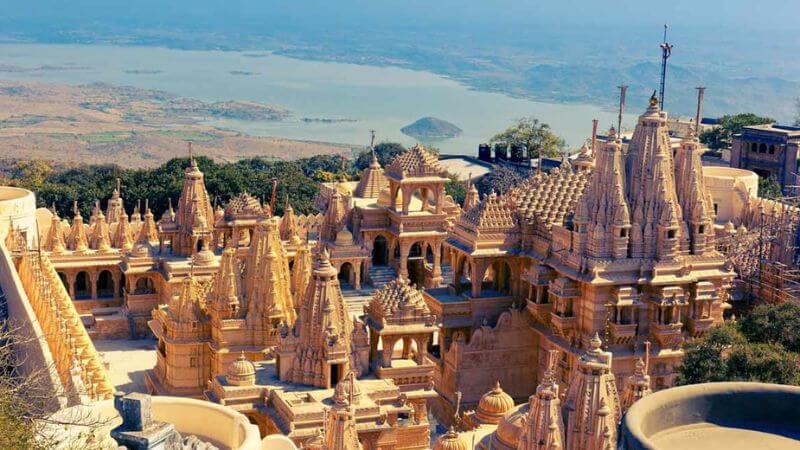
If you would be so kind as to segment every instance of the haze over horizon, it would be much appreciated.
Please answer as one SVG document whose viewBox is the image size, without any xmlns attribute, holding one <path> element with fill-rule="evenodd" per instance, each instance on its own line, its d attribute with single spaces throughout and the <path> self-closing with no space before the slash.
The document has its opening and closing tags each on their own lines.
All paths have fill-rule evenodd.
<svg viewBox="0 0 800 450">
<path fill-rule="evenodd" d="M 609 3 L 581 0 L 551 2 L 423 0 L 389 1 L 344 0 L 336 2 L 231 0 L 226 2 L 141 0 L 134 2 L 86 0 L 71 1 L 67 9 L 59 0 L 35 0 L 6 7 L 0 21 L 0 39 L 8 42 L 101 43 L 162 46 L 182 49 L 265 50 L 296 58 L 374 65 L 390 65 L 428 71 L 454 78 L 474 88 L 544 101 L 583 102 L 607 106 L 613 104 L 616 84 L 629 84 L 631 101 L 644 101 L 657 84 L 663 23 L 669 23 L 669 39 L 675 46 L 668 75 L 668 90 L 674 113 L 693 114 L 694 86 L 708 86 L 707 112 L 716 115 L 748 111 L 770 115 L 786 123 L 795 119 L 795 100 L 800 94 L 800 61 L 786 56 L 800 53 L 800 43 L 791 20 L 780 20 L 800 15 L 800 2 L 765 0 L 754 6 L 750 0 L 708 1 L 675 0 L 660 4 L 630 0 L 620 0 Z"/>
</svg>

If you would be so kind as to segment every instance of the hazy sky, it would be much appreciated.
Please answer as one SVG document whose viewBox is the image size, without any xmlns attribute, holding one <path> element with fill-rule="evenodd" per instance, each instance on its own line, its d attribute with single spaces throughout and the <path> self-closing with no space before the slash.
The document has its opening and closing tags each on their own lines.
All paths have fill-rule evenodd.
<svg viewBox="0 0 800 450">
<path fill-rule="evenodd" d="M 542 24 L 629 26 L 655 26 L 667 22 L 679 27 L 757 30 L 767 33 L 771 30 L 791 30 L 796 27 L 791 19 L 800 15 L 800 0 L 669 0 L 662 2 L 643 0 L 556 0 L 541 1 L 523 0 L 226 0 L 33 0 L 6 0 L 2 9 L 5 22 L 34 22 L 53 24 L 108 22 L 155 26 L 195 21 L 204 26 L 228 26 L 239 25 L 249 28 L 258 24 L 282 23 L 286 25 L 355 26 L 367 23 L 380 24 L 440 26 L 458 26 L 499 25 L 520 26 Z"/>
</svg>

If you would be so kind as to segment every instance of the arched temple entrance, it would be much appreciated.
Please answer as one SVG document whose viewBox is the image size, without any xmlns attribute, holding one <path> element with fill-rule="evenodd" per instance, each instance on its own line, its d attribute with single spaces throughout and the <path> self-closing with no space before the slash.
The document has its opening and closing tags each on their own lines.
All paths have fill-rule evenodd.
<svg viewBox="0 0 800 450">
<path fill-rule="evenodd" d="M 424 286 L 425 274 L 424 260 L 422 244 L 418 242 L 412 245 L 409 251 L 408 260 L 408 273 L 409 281 L 419 287 Z"/>
<path fill-rule="evenodd" d="M 389 256 L 389 248 L 388 241 L 384 235 L 378 235 L 374 240 L 373 244 L 372 257 L 372 264 L 375 266 L 382 266 L 388 264 Z"/>
<path fill-rule="evenodd" d="M 86 299 L 91 298 L 91 293 L 89 277 L 87 272 L 83 271 L 77 273 L 75 280 L 74 289 L 75 300 Z"/>
<path fill-rule="evenodd" d="M 109 270 L 102 270 L 99 274 L 97 281 L 97 294 L 98 298 L 110 298 L 114 297 L 114 282 L 112 274 Z"/>
<path fill-rule="evenodd" d="M 354 272 L 352 264 L 348 262 L 346 262 L 341 265 L 338 275 L 338 278 L 341 284 L 345 284 L 350 285 L 353 281 L 353 274 Z"/>
</svg>

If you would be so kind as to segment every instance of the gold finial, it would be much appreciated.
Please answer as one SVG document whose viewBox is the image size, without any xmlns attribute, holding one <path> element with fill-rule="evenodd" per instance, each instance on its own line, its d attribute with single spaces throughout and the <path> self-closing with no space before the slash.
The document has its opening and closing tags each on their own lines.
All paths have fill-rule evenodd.
<svg viewBox="0 0 800 450">
<path fill-rule="evenodd" d="M 649 101 L 649 104 L 651 107 L 658 106 L 659 102 L 657 96 L 657 92 L 658 91 L 654 90 L 652 95 Z"/>
</svg>

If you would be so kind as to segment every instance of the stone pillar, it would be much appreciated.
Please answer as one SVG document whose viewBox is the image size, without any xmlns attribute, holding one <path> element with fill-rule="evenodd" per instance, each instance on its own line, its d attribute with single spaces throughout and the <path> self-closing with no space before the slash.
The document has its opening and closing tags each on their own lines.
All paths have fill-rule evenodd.
<svg viewBox="0 0 800 450">
<path fill-rule="evenodd" d="M 443 243 L 439 242 L 434 245 L 434 249 L 433 251 L 434 255 L 432 275 L 431 283 L 431 287 L 437 287 L 441 284 L 442 280 L 441 265 L 441 247 Z"/>
<path fill-rule="evenodd" d="M 437 186 L 435 197 L 436 205 L 436 206 L 435 210 L 436 214 L 441 214 L 442 210 L 443 185 L 442 185 Z"/>
<path fill-rule="evenodd" d="M 406 188 L 401 188 L 403 193 L 403 197 L 402 212 L 403 215 L 407 215 L 409 212 L 410 198 L 410 194 Z"/>
<path fill-rule="evenodd" d="M 95 300 L 98 298 L 97 291 L 97 285 L 98 275 L 96 271 L 88 272 L 90 287 L 91 299 Z"/>
<path fill-rule="evenodd" d="M 381 336 L 383 348 L 382 349 L 382 359 L 381 363 L 382 367 L 387 368 L 391 367 L 391 363 L 394 346 L 396 342 L 397 338 L 393 336 Z"/>
<path fill-rule="evenodd" d="M 122 291 L 122 287 L 120 285 L 120 273 L 116 271 L 112 271 L 113 289 L 113 298 L 115 299 L 119 299 Z"/>
<path fill-rule="evenodd" d="M 74 272 L 67 272 L 65 273 L 67 280 L 67 289 L 69 294 L 73 301 L 75 300 L 75 289 L 76 273 Z"/>
<path fill-rule="evenodd" d="M 361 264 L 363 264 L 359 261 L 353 264 L 353 276 L 354 278 L 353 283 L 355 290 L 360 290 L 361 288 Z"/>
<path fill-rule="evenodd" d="M 416 356 L 415 361 L 418 365 L 422 365 L 424 363 L 427 352 L 427 348 L 430 337 L 429 335 L 424 335 L 415 337 L 416 342 L 418 351 Z"/>
<path fill-rule="evenodd" d="M 408 255 L 411 247 L 401 241 L 400 244 L 400 260 L 399 275 L 407 280 L 409 275 L 408 272 Z"/>
<path fill-rule="evenodd" d="M 470 263 L 471 273 L 471 294 L 474 299 L 480 297 L 481 292 L 482 276 L 479 280 L 478 272 L 478 268 L 476 263 L 472 262 Z"/>
<path fill-rule="evenodd" d="M 411 338 L 407 336 L 403 336 L 405 337 L 402 337 L 403 346 L 402 353 L 402 358 L 405 359 L 409 359 L 411 350 Z"/>
</svg>

